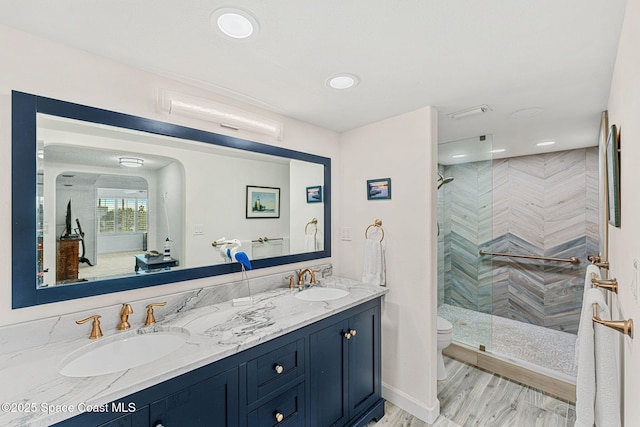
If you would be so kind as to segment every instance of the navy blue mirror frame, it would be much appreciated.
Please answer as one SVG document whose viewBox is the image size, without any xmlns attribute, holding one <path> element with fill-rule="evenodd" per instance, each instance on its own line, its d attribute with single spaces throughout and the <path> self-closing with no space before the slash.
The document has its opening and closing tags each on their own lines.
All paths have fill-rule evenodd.
<svg viewBox="0 0 640 427">
<path fill-rule="evenodd" d="M 37 242 L 36 225 L 36 178 L 36 118 L 39 113 L 201 142 L 320 164 L 324 166 L 324 190 L 325 194 L 324 209 L 324 250 L 262 259 L 252 261 L 252 267 L 256 269 L 331 257 L 331 197 L 331 159 L 315 155 L 154 120 L 20 92 L 12 91 L 12 308 L 14 309 L 177 282 L 238 272 L 242 269 L 239 263 L 234 263 L 182 269 L 134 276 L 42 288 L 36 288 L 36 246 Z"/>
</svg>

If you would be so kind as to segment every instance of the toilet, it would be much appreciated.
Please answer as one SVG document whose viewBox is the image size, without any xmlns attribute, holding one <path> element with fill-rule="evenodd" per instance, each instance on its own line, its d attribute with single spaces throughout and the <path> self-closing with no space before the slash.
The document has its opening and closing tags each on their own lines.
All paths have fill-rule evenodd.
<svg viewBox="0 0 640 427">
<path fill-rule="evenodd" d="M 447 379 L 447 374 L 444 363 L 442 351 L 452 343 L 453 325 L 447 320 L 438 316 L 437 319 L 437 380 L 440 381 Z"/>
</svg>

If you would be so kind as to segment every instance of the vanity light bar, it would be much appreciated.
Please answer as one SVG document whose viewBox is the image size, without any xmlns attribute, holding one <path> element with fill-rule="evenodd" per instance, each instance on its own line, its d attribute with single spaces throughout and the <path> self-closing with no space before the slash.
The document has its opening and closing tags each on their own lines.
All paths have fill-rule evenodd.
<svg viewBox="0 0 640 427">
<path fill-rule="evenodd" d="M 210 100 L 191 96 L 169 91 L 160 90 L 158 97 L 158 106 L 160 110 L 170 114 L 174 114 L 181 115 L 217 123 L 222 127 L 229 129 L 245 131 L 274 137 L 280 141 L 283 136 L 283 125 L 281 122 L 227 105 Z"/>
</svg>

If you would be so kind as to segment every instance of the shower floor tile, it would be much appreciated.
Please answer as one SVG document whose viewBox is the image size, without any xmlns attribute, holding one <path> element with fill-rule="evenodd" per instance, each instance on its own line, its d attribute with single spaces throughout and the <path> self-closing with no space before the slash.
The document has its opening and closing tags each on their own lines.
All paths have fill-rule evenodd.
<svg viewBox="0 0 640 427">
<path fill-rule="evenodd" d="M 444 303 L 438 309 L 438 315 L 450 321 L 454 325 L 453 340 L 476 349 L 481 345 L 485 345 L 487 351 L 496 357 L 515 363 L 538 372 L 544 373 L 569 382 L 575 383 L 577 368 L 575 361 L 575 349 L 576 335 L 487 314 L 453 306 Z"/>
</svg>

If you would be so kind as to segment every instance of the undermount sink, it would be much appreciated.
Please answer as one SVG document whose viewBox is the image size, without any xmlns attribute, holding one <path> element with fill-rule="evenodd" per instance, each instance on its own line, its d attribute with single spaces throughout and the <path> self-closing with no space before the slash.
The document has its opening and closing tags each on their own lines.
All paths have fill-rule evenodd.
<svg viewBox="0 0 640 427">
<path fill-rule="evenodd" d="M 338 299 L 346 296 L 350 293 L 345 290 L 336 288 L 316 287 L 312 287 L 312 288 L 302 291 L 296 294 L 295 297 L 302 300 L 307 301 L 325 301 Z"/>
<path fill-rule="evenodd" d="M 62 363 L 60 374 L 71 377 L 87 377 L 103 375 L 121 371 L 142 365 L 156 360 L 176 350 L 183 345 L 189 335 L 188 330 L 181 328 L 171 328 L 157 331 L 136 331 L 104 339 L 90 344 L 71 353 Z"/>
</svg>

